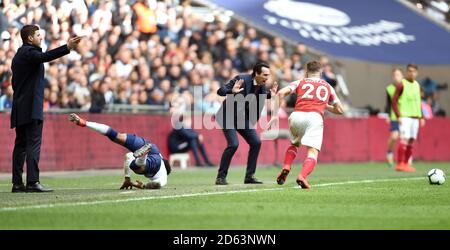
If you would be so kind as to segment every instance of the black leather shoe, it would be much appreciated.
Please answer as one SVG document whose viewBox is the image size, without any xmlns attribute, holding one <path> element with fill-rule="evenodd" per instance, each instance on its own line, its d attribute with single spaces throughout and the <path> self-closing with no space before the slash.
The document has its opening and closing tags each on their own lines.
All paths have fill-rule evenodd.
<svg viewBox="0 0 450 250">
<path fill-rule="evenodd" d="M 26 188 L 24 184 L 22 183 L 20 184 L 13 184 L 12 189 L 12 193 L 25 192 L 26 190 Z"/>
<path fill-rule="evenodd" d="M 220 178 L 219 176 L 216 180 L 215 184 L 218 185 L 228 185 L 228 183 L 225 178 Z"/>
<path fill-rule="evenodd" d="M 210 162 L 206 162 L 206 165 L 209 167 L 213 167 L 217 165 L 215 164 Z"/>
<path fill-rule="evenodd" d="M 264 183 L 258 180 L 254 177 L 247 177 L 246 179 L 245 177 L 244 183 L 247 184 L 262 184 Z"/>
<path fill-rule="evenodd" d="M 26 192 L 53 192 L 53 189 L 49 188 L 46 188 L 42 186 L 39 182 L 37 182 L 33 184 L 27 184 L 26 188 Z"/>
</svg>

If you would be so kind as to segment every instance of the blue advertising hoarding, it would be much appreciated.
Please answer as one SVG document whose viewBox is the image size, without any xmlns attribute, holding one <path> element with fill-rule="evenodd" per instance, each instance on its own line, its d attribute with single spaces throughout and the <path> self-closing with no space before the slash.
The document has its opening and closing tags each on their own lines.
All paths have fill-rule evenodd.
<svg viewBox="0 0 450 250">
<path fill-rule="evenodd" d="M 392 0 L 365 1 L 361 0 L 328 0 L 306 1 L 284 0 L 208 0 L 208 2 L 229 10 L 253 24 L 261 28 L 289 39 L 296 42 L 301 42 L 313 48 L 334 56 L 383 63 L 449 64 L 450 64 L 450 32 L 400 3 Z"/>
</svg>

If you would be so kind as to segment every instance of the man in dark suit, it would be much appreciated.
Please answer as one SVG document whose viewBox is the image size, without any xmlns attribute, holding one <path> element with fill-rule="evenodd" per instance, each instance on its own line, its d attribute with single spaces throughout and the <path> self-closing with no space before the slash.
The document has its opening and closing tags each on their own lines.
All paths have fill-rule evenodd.
<svg viewBox="0 0 450 250">
<path fill-rule="evenodd" d="M 192 150 L 196 162 L 196 166 L 202 167 L 203 166 L 215 166 L 209 159 L 204 146 L 203 141 L 203 136 L 194 130 L 190 128 L 185 128 L 184 126 L 178 129 L 174 128 L 169 135 L 168 140 L 168 145 L 170 154 L 180 153 L 184 153 Z M 204 164 L 200 161 L 199 150 L 204 160 Z"/>
<path fill-rule="evenodd" d="M 269 92 L 265 85 L 270 77 L 270 69 L 268 64 L 263 62 L 259 62 L 254 65 L 252 74 L 240 74 L 236 76 L 217 91 L 217 94 L 221 96 L 227 96 L 216 115 L 216 120 L 221 126 L 227 141 L 227 147 L 223 152 L 216 180 L 216 185 L 227 185 L 226 177 L 231 160 L 239 145 L 237 135 L 238 132 L 246 141 L 250 146 L 244 183 L 247 184 L 259 184 L 263 183 L 254 177 L 258 155 L 260 150 L 261 142 L 254 127 L 258 121 L 266 99 L 270 99 L 276 92 L 277 85 L 275 82 Z"/>
<path fill-rule="evenodd" d="M 12 85 L 14 90 L 11 117 L 11 128 L 16 128 L 16 136 L 13 154 L 12 184 L 13 182 L 12 192 L 50 192 L 54 190 L 43 187 L 39 182 L 39 169 L 38 165 L 39 161 L 42 136 L 43 120 L 44 84 L 44 62 L 48 62 L 70 53 L 70 50 L 76 48 L 82 37 L 73 37 L 69 39 L 67 44 L 52 50 L 43 53 L 40 45 L 42 40 L 38 25 L 25 25 L 20 32 L 23 44 L 18 50 L 12 61 Z M 25 186 L 22 179 L 23 165 L 26 159 L 27 165 L 27 185 Z"/>
</svg>

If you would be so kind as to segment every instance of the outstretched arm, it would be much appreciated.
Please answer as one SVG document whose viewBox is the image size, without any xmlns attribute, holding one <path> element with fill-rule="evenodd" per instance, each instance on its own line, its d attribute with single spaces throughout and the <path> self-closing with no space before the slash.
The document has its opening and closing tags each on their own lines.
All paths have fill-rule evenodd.
<svg viewBox="0 0 450 250">
<path fill-rule="evenodd" d="M 30 61 L 34 63 L 43 63 L 51 61 L 68 54 L 70 53 L 70 51 L 66 44 L 57 48 L 50 50 L 46 52 L 42 52 L 34 49 L 30 50 L 26 53 L 26 57 L 29 58 Z"/>
<path fill-rule="evenodd" d="M 292 91 L 291 87 L 288 86 L 283 88 L 275 95 L 274 102 L 272 105 L 276 108 L 273 111 L 271 120 L 268 123 L 268 128 L 270 129 L 272 125 L 273 124 L 278 121 L 278 110 L 281 105 L 282 99 L 290 94 Z"/>
<path fill-rule="evenodd" d="M 131 180 L 131 170 L 128 164 L 124 164 L 124 181 L 120 189 L 132 189 L 133 185 L 134 186 Z"/>
<path fill-rule="evenodd" d="M 335 114 L 337 114 L 342 115 L 344 112 L 343 106 L 342 105 L 334 89 L 335 88 L 330 87 L 331 93 L 329 103 L 327 103 L 325 109 Z"/>
<path fill-rule="evenodd" d="M 64 45 L 46 52 L 42 52 L 37 50 L 29 50 L 29 51 L 26 56 L 33 62 L 36 63 L 42 63 L 51 61 L 68 54 L 70 53 L 70 50 L 76 48 L 79 42 L 81 41 L 82 37 L 80 37 L 76 36 L 69 39 L 67 45 Z"/>
<path fill-rule="evenodd" d="M 342 114 L 344 113 L 342 104 L 341 105 L 340 101 L 339 101 L 332 105 L 328 104 L 326 104 L 326 110 L 327 110 L 335 114 L 343 115 Z"/>
<path fill-rule="evenodd" d="M 290 94 L 291 94 L 292 90 L 289 86 L 282 88 L 277 94 L 275 99 L 276 99 L 278 106 L 282 105 L 281 104 L 281 101 L 282 99 Z"/>
<path fill-rule="evenodd" d="M 244 80 L 239 77 L 239 75 L 235 77 L 223 86 L 221 87 L 217 90 L 217 94 L 220 96 L 225 96 L 228 94 L 236 94 L 242 91 L 244 89 L 240 87 L 244 81 Z"/>
</svg>

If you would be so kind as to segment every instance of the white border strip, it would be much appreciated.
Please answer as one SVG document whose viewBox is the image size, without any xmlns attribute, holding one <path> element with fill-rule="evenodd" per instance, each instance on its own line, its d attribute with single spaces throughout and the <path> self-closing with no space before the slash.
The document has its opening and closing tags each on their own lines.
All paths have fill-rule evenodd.
<svg viewBox="0 0 450 250">
<path fill-rule="evenodd" d="M 267 191 L 271 191 L 282 190 L 290 188 L 300 188 L 297 186 L 294 187 L 282 188 L 283 187 L 271 188 L 249 189 L 247 190 L 235 190 L 216 192 L 209 192 L 195 193 L 175 195 L 159 196 L 147 197 L 141 197 L 122 199 L 111 200 L 89 201 L 82 202 L 62 203 L 35 205 L 12 207 L 6 207 L 0 208 L 0 212 L 21 210 L 30 209 L 52 208 L 57 207 L 75 206 L 92 205 L 104 204 L 113 203 L 119 203 L 135 201 L 153 200 L 168 199 L 172 199 L 188 197 L 196 197 L 228 194 L 245 193 Z M 368 180 L 352 181 L 329 183 L 325 183 L 313 185 L 313 187 L 323 187 L 343 185 L 354 184 L 371 183 L 382 182 L 399 181 L 420 180 L 424 180 L 426 177 L 414 177 L 410 178 L 403 178 L 381 179 Z"/>
</svg>

